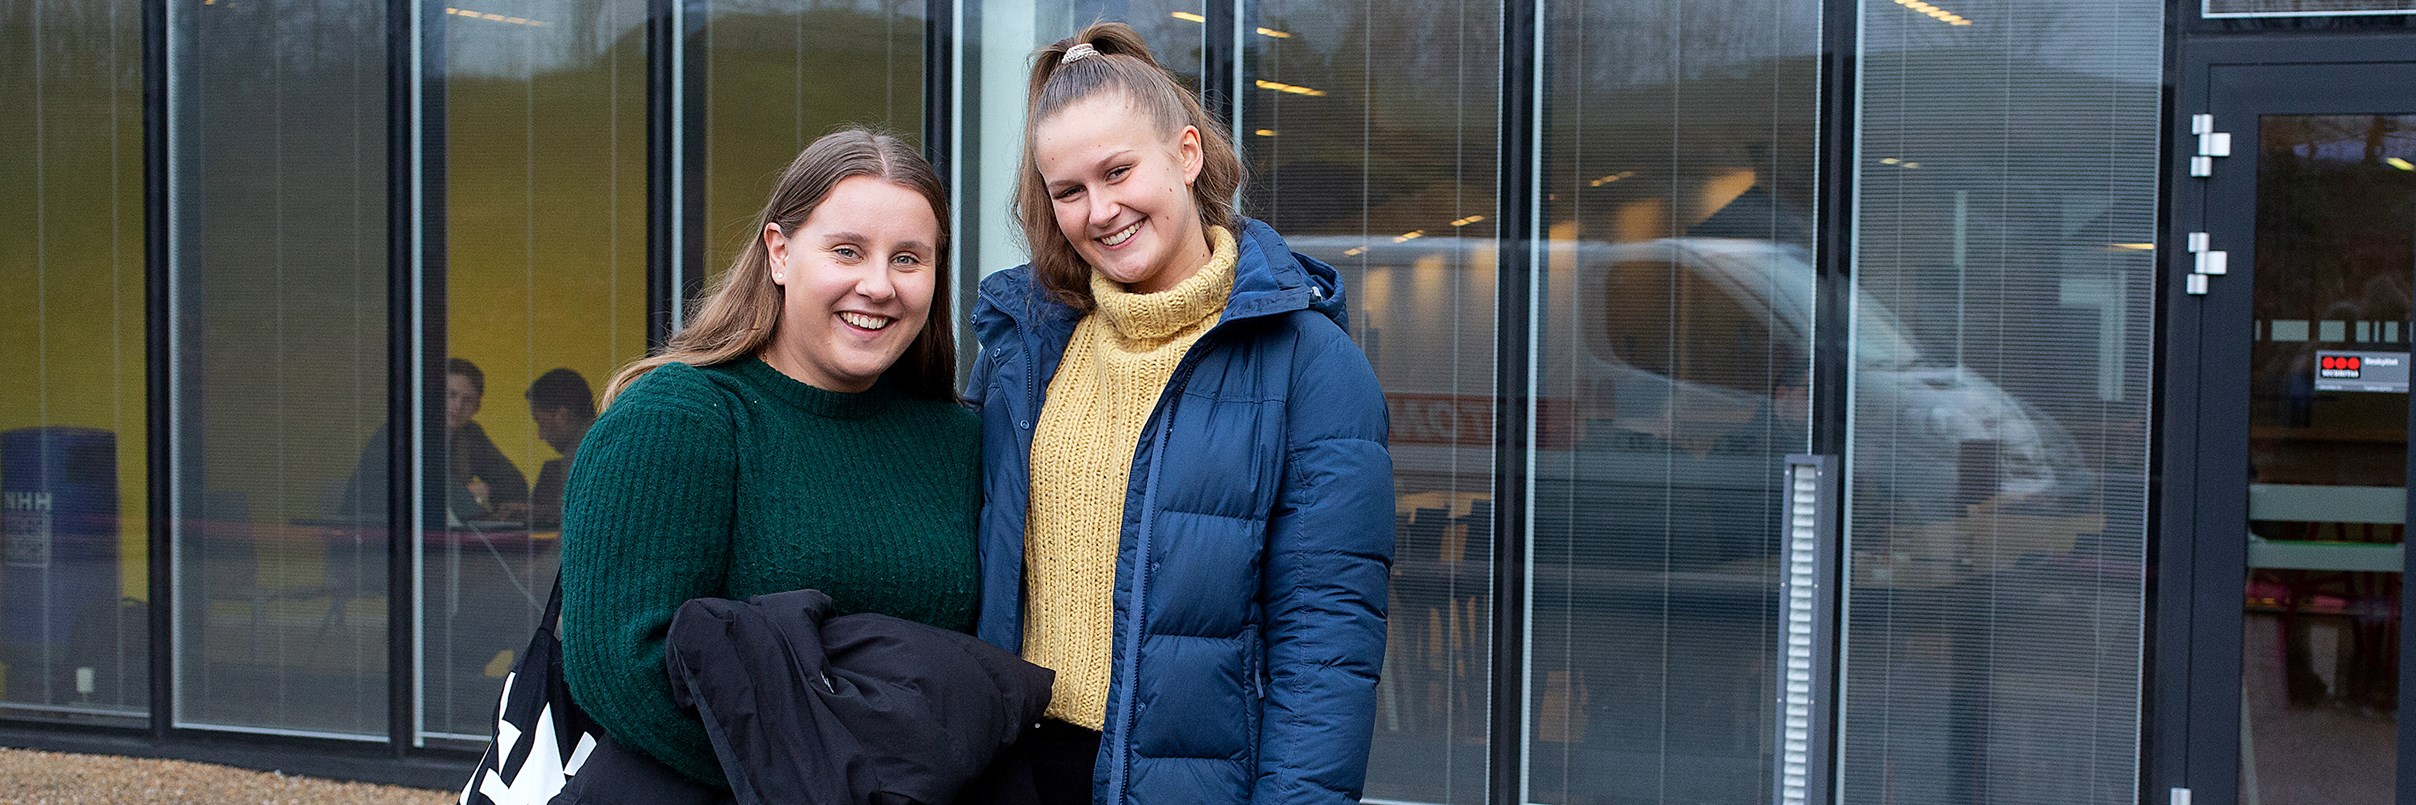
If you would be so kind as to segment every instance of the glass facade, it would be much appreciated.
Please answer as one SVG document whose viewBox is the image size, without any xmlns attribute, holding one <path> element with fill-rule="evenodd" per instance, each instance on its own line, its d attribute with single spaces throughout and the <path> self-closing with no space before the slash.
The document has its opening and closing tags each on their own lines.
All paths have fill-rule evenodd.
<svg viewBox="0 0 2416 805">
<path fill-rule="evenodd" d="M 371 740 L 387 737 L 389 523 L 386 512 L 389 362 L 387 66 L 389 37 L 383 5 L 347 0 L 319 3 L 310 14 L 283 14 L 275 5 L 189 0 L 171 5 L 170 179 L 171 341 L 175 515 L 176 723 L 200 727 Z"/>
<path fill-rule="evenodd" d="M 0 606 L 0 719 L 182 727 L 454 752 L 486 737 L 500 680 L 531 631 L 558 562 L 560 489 L 602 387 L 743 244 L 771 181 L 805 143 L 840 124 L 874 124 L 926 145 L 956 194 L 955 290 L 1025 259 L 1008 211 L 1020 162 L 1029 53 L 1096 20 L 1128 21 L 1231 128 L 1248 172 L 1240 207 L 1343 274 L 1352 332 L 1385 385 L 1395 459 L 1397 554 L 1367 796 L 1378 803 L 1770 801 L 1802 756 L 1779 694 L 1804 662 L 1836 676 L 1833 754 L 1811 759 L 1825 802 L 2123 803 L 2140 795 L 2156 288 L 2165 5 L 2154 0 L 1784 0 L 1385 4 L 1371 0 L 485 0 L 475 7 L 414 0 L 172 0 L 152 44 L 139 3 L 0 0 L 0 109 L 0 172 L 0 374 L 0 486 L 9 507 Z M 1836 557 L 1834 651 L 1790 656 L 1788 457 L 1826 451 L 1843 463 L 1846 495 L 1824 547 Z M 172 601 L 149 602 L 153 553 L 163 553 Z M 152 490 L 174 504 L 150 530 Z M 150 701 L 154 666 L 173 695 Z"/>
<path fill-rule="evenodd" d="M 1373 0 L 1275 0 L 1251 5 L 1241 57 L 1239 145 L 1248 177 L 1241 212 L 1269 223 L 1296 250 L 1340 268 L 1353 333 L 1385 387 L 1395 460 L 1397 557 L 1391 590 L 1390 633 L 1371 763 L 1369 797 L 1416 802 L 1481 802 L 1486 793 L 1491 641 L 1495 282 L 1502 20 L 1499 3 L 1449 1 L 1409 15 Z"/>
<path fill-rule="evenodd" d="M 1851 402 L 1840 788 L 1848 802 L 2125 803 L 2138 801 L 2142 654 L 2154 307 L 2163 6 L 2154 0 L 1966 2 L 1932 13 L 1887 0 L 1861 4 Z"/>
<path fill-rule="evenodd" d="M 580 439 L 595 416 L 595 396 L 618 366 L 644 354 L 647 328 L 647 5 L 640 0 L 569 3 L 558 0 L 517 0 L 431 16 L 439 91 L 426 94 L 441 107 L 441 158 L 425 162 L 419 180 L 424 193 L 439 200 L 442 257 L 431 256 L 428 273 L 444 280 L 441 328 L 430 322 L 427 352 L 443 358 L 443 377 L 424 384 L 426 408 L 442 407 L 444 438 L 426 441 L 423 478 L 440 491 L 430 498 L 415 562 L 423 650 L 418 656 L 422 733 L 485 740 L 501 679 L 539 619 L 557 568 L 562 489 Z"/>
<path fill-rule="evenodd" d="M 1537 305 L 1535 492 L 1527 702 L 1532 709 L 1529 796 L 1537 802 L 1765 802 L 1772 788 L 1780 657 L 1780 470 L 1785 456 L 1809 451 L 1821 8 L 1812 0 L 1757 0 L 1716 5 L 1675 2 L 1572 4 L 1547 17 L 1542 222 L 1546 235 Z"/>
<path fill-rule="evenodd" d="M 107 722 L 148 712 L 149 480 L 147 405 L 141 5 L 135 2 L 0 1 L 0 107 L 11 110 L 0 125 L 0 253 L 0 502 L 0 717 Z"/>
<path fill-rule="evenodd" d="M 687 61 L 701 90 L 688 100 L 700 121 L 704 164 L 695 183 L 701 188 L 703 268 L 713 275 L 725 269 L 755 234 L 749 227 L 782 169 L 813 139 L 844 124 L 864 124 L 898 133 L 914 143 L 923 138 L 925 2 L 892 0 L 682 0 L 696 33 L 689 37 Z"/>
</svg>

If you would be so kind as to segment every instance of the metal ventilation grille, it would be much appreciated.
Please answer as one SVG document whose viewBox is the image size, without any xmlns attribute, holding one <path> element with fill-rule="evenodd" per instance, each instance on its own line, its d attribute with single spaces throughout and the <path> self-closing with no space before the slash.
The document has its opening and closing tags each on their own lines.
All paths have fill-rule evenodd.
<svg viewBox="0 0 2416 805">
<path fill-rule="evenodd" d="M 1779 805 L 1809 805 L 1826 802 L 1825 774 L 1828 764 L 1826 701 L 1830 647 L 1830 587 L 1822 582 L 1829 575 L 1828 546 L 1833 545 L 1836 494 L 1835 461 L 1829 456 L 1788 456 L 1785 472 L 1784 543 L 1781 553 L 1780 639 L 1779 652 L 1783 665 L 1778 683 L 1773 802 Z"/>
</svg>

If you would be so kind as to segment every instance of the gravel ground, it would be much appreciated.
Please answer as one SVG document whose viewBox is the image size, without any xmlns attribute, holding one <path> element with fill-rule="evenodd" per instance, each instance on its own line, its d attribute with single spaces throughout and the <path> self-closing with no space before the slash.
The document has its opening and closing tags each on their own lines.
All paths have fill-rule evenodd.
<svg viewBox="0 0 2416 805">
<path fill-rule="evenodd" d="M 317 805 L 321 803 L 352 805 L 448 805 L 456 800 L 456 793 L 325 780 L 181 761 L 0 749 L 0 805 L 131 805 L 140 804 Z"/>
</svg>

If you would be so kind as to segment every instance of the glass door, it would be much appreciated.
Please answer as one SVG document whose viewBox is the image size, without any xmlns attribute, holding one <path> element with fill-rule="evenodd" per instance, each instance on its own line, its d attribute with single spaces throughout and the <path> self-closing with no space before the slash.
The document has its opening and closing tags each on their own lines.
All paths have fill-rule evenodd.
<svg viewBox="0 0 2416 805">
<path fill-rule="evenodd" d="M 2416 65 L 2294 65 L 2211 68 L 2211 119 L 2203 117 L 2198 184 L 2206 195 L 2204 231 L 2185 237 L 2186 292 L 2200 297 L 2198 501 L 2191 784 L 2202 801 L 2247 803 L 2389 803 L 2400 797 L 2398 697 L 2402 672 L 2412 279 L 2416 279 Z"/>
</svg>

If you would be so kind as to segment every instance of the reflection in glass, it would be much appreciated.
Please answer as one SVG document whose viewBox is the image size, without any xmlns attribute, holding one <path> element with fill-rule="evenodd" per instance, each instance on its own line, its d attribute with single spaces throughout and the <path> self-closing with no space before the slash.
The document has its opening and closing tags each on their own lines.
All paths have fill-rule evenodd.
<svg viewBox="0 0 2416 805">
<path fill-rule="evenodd" d="M 1392 585 L 1390 633 L 1367 790 L 1372 798 L 1442 803 L 1482 801 L 1486 787 L 1492 502 L 1493 340 L 1500 5 L 1457 1 L 1406 14 L 1371 0 L 1274 0 L 1247 6 L 1255 14 L 1245 46 L 1240 147 L 1252 182 L 1244 188 L 1243 213 L 1266 220 L 1297 249 L 1341 269 L 1354 337 L 1374 365 L 1389 400 L 1397 490 L 1397 557 Z"/>
<path fill-rule="evenodd" d="M 1196 91 L 1200 85 L 1204 42 L 1207 35 L 1206 0 L 1148 0 L 1113 2 L 1094 0 L 1038 0 L 1032 4 L 1036 16 L 1038 40 L 1033 47 L 1071 35 L 1094 21 L 1115 21 L 1127 23 L 1145 38 L 1161 66 L 1172 72 L 1179 84 Z"/>
<path fill-rule="evenodd" d="M 0 199 L 0 314 L 0 459 L 0 716 L 90 722 L 141 718 L 148 712 L 146 314 L 140 3 L 16 0 L 0 3 L 0 110 Z"/>
<path fill-rule="evenodd" d="M 1839 770 L 1844 802 L 2137 803 L 2150 373 L 2155 269 L 2155 233 L 2163 5 L 2152 0 L 1971 0 L 1949 8 L 1961 23 L 1887 0 L 1862 2 L 1853 279 L 1848 563 Z"/>
<path fill-rule="evenodd" d="M 2416 254 L 2416 116 L 2342 115 L 2262 117 L 2258 143 L 2249 457 L 2251 477 L 2242 733 L 2243 789 L 2266 802 L 2356 802 L 2389 800 L 2395 783 L 2401 580 L 2408 408 L 2404 383 L 2411 308 L 2410 270 Z M 2403 383 L 2393 392 L 2363 383 L 2388 377 L 2394 359 Z"/>
<path fill-rule="evenodd" d="M 1549 235 L 1539 307 L 1533 649 L 1527 686 L 1536 724 L 1529 765 L 1531 796 L 1540 801 L 1591 803 L 1768 801 L 1777 685 L 1780 482 L 1784 456 L 1808 449 L 1820 4 L 1811 0 L 1757 0 L 1719 5 L 1655 2 L 1555 6 L 1548 21 L 1543 191 Z"/>
<path fill-rule="evenodd" d="M 618 366 L 644 353 L 646 319 L 646 3 L 642 0 L 494 0 L 472 15 L 443 15 L 434 50 L 443 60 L 444 174 L 423 180 L 443 191 L 445 300 L 442 353 L 448 356 L 444 398 L 446 437 L 430 439 L 426 484 L 442 489 L 443 512 L 431 512 L 423 531 L 422 728 L 428 735 L 485 738 L 504 675 L 535 627 L 557 569 L 562 483 L 594 410 L 594 394 Z"/>
<path fill-rule="evenodd" d="M 384 3 L 338 1 L 299 15 L 265 3 L 176 3 L 170 10 L 171 53 L 179 54 L 169 124 L 175 139 L 172 264 L 177 276 L 172 322 L 177 507 L 177 720 L 179 724 L 381 740 L 387 735 L 387 511 L 347 492 L 364 443 L 386 423 L 388 380 L 387 35 Z"/>
<path fill-rule="evenodd" d="M 746 230 L 783 168 L 813 139 L 847 123 L 884 127 L 914 143 L 922 140 L 926 13 L 924 0 L 684 0 L 691 20 L 702 20 L 701 31 L 689 40 L 689 65 L 701 75 L 702 93 L 688 101 L 691 114 L 701 116 L 704 157 L 702 189 L 704 271 L 718 276 L 754 234 Z"/>
</svg>

